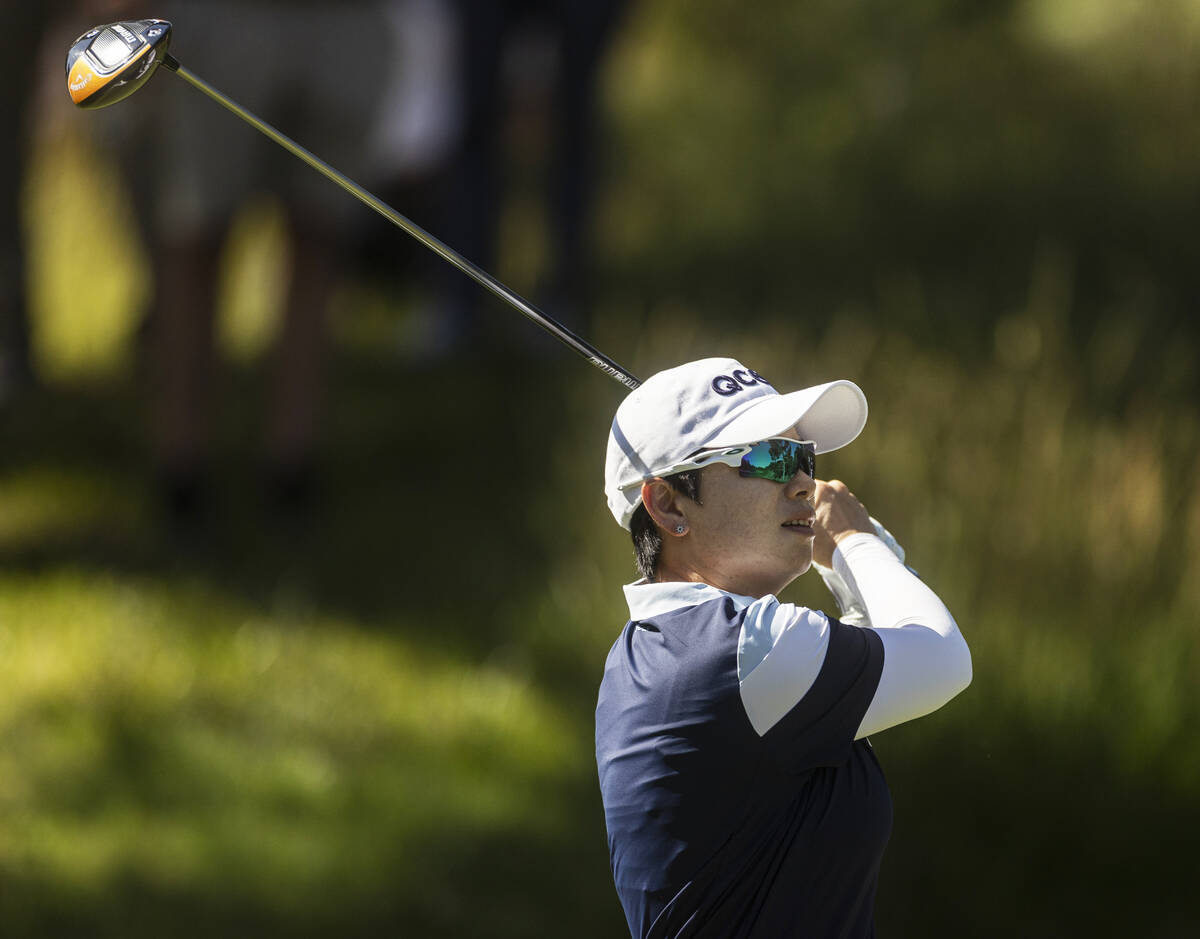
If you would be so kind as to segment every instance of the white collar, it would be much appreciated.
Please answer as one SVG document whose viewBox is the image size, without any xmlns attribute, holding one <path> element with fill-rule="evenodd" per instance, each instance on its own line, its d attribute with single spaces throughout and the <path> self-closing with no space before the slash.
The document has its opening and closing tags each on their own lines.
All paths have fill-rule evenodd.
<svg viewBox="0 0 1200 939">
<path fill-rule="evenodd" d="M 691 582 L 651 582 L 643 579 L 623 587 L 629 608 L 631 620 L 638 621 L 724 597 L 732 600 L 736 609 L 740 611 L 755 602 L 755 598 L 727 592 L 708 584 Z"/>
</svg>

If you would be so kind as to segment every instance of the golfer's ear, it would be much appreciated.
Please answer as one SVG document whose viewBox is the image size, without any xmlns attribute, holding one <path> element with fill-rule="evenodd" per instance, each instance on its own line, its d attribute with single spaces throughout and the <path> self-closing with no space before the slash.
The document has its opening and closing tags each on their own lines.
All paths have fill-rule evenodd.
<svg viewBox="0 0 1200 939">
<path fill-rule="evenodd" d="M 688 521 L 686 516 L 684 499 L 680 493 L 661 478 L 654 478 L 643 483 L 641 493 L 643 503 L 654 522 L 667 534 L 677 536 L 676 530 L 682 526 L 686 532 Z"/>
</svg>

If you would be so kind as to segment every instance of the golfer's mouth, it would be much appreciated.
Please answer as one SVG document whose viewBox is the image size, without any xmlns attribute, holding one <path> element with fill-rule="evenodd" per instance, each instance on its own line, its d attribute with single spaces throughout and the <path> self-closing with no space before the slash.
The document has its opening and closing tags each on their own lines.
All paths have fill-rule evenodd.
<svg viewBox="0 0 1200 939">
<path fill-rule="evenodd" d="M 801 518 L 793 519 L 783 523 L 781 527 L 801 534 L 814 535 L 814 530 L 812 526 L 813 516 L 807 516 Z"/>
</svg>

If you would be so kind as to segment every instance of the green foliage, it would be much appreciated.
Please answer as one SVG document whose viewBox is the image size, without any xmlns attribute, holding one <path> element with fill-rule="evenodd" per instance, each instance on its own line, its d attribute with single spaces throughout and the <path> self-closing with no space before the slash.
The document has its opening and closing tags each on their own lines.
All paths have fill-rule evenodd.
<svg viewBox="0 0 1200 939">
<path fill-rule="evenodd" d="M 752 17 L 735 4 L 658 4 L 644 8 L 642 26 L 613 69 L 611 109 L 621 132 L 609 219 L 613 280 L 640 285 L 644 295 L 674 298 L 705 318 L 787 312 L 812 329 L 843 303 L 867 305 L 906 332 L 975 359 L 990 352 L 986 325 L 1024 302 L 1029 272 L 1047 244 L 1064 254 L 1068 270 L 1070 341 L 1085 346 L 1109 318 L 1136 317 L 1179 343 L 1197 341 L 1190 309 L 1200 267 L 1190 214 L 1198 193 L 1195 40 L 1200 31 L 1191 3 L 844 3 L 758 4 Z M 1156 365 L 1165 343 L 1136 349 L 1139 374 L 1119 387 L 1126 396 Z M 1194 374 L 1171 376 L 1173 394 L 1195 392 Z"/>
</svg>

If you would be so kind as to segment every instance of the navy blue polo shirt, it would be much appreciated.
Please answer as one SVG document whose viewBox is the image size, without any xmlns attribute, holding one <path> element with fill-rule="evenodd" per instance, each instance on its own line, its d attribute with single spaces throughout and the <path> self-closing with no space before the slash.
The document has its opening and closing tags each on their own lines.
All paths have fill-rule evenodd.
<svg viewBox="0 0 1200 939">
<path fill-rule="evenodd" d="M 796 703 L 761 734 L 747 715 L 738 660 L 748 600 L 705 587 L 700 602 L 628 622 L 608 656 L 596 711 L 596 752 L 614 881 L 633 937 L 804 937 L 873 937 L 873 910 L 879 866 L 891 828 L 892 808 L 886 781 L 868 740 L 853 739 L 877 687 L 883 664 L 883 646 L 877 634 L 799 608 L 806 616 L 819 618 L 824 658 L 811 663 L 811 675 L 800 682 Z"/>
</svg>

